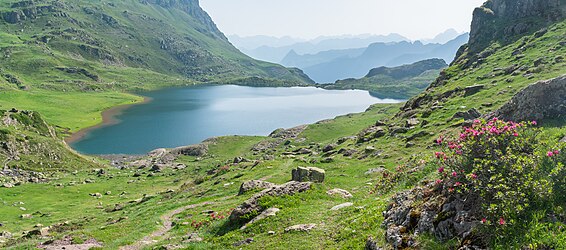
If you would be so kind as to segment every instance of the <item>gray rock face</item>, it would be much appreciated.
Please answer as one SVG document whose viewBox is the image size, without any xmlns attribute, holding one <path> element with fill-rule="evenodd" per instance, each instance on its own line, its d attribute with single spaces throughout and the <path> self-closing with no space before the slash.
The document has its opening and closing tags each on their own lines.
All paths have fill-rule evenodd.
<svg viewBox="0 0 566 250">
<path fill-rule="evenodd" d="M 561 20 L 566 16 L 565 2 L 560 0 L 488 0 L 483 6 L 475 9 L 473 15 L 473 19 L 471 27 L 469 46 L 470 51 L 474 53 L 478 53 L 490 45 L 494 41 L 503 39 L 511 41 L 517 36 L 544 27 L 550 23 Z"/>
<path fill-rule="evenodd" d="M 253 219 L 245 225 L 244 226 L 240 228 L 242 230 L 259 221 L 269 217 L 274 216 L 281 210 L 277 208 L 269 208 Z"/>
<path fill-rule="evenodd" d="M 252 190 L 265 189 L 271 188 L 277 185 L 274 184 L 269 182 L 258 180 L 251 180 L 243 183 L 242 184 L 240 187 L 240 189 L 238 195 L 241 195 Z"/>
<path fill-rule="evenodd" d="M 271 188 L 264 190 L 260 193 L 256 194 L 239 206 L 233 210 L 229 218 L 230 222 L 235 223 L 239 223 L 245 220 L 245 218 L 251 214 L 263 212 L 264 209 L 258 203 L 259 199 L 265 196 L 273 196 L 292 195 L 309 190 L 313 184 L 310 182 L 298 182 L 292 181 L 281 185 L 275 186 Z"/>
<path fill-rule="evenodd" d="M 481 117 L 481 113 L 475 109 L 471 109 L 463 113 L 462 111 L 461 111 L 454 114 L 453 119 L 458 119 L 462 118 L 466 121 L 473 120 L 477 118 Z"/>
<path fill-rule="evenodd" d="M 340 204 L 335 206 L 330 209 L 331 211 L 335 211 L 343 209 L 347 207 L 353 206 L 354 204 L 350 202 L 348 202 L 346 203 Z"/>
<path fill-rule="evenodd" d="M 325 175 L 325 171 L 323 169 L 312 167 L 299 167 L 296 169 L 292 170 L 292 179 L 293 181 L 304 182 L 306 181 L 311 182 L 316 182 L 320 183 L 324 182 Z"/>
<path fill-rule="evenodd" d="M 520 121 L 526 121 L 539 120 L 551 118 L 558 118 L 566 116 L 566 75 L 550 80 L 538 82 L 529 86 L 517 94 L 505 105 L 489 116 L 494 117 L 498 117 L 505 120 Z"/>
<path fill-rule="evenodd" d="M 432 192 L 427 188 L 416 188 L 406 192 L 400 193 L 393 198 L 392 202 L 384 213 L 384 219 L 383 226 L 387 229 L 386 234 L 386 241 L 395 249 L 401 249 L 414 246 L 415 242 L 414 236 L 427 233 L 433 235 L 438 239 L 442 241 L 448 240 L 456 237 L 461 238 L 469 236 L 480 223 L 476 215 L 479 214 L 478 207 L 473 199 L 464 200 L 464 199 L 452 197 L 446 197 L 439 193 Z M 477 246 L 482 246 L 481 238 L 467 243 Z"/>
</svg>

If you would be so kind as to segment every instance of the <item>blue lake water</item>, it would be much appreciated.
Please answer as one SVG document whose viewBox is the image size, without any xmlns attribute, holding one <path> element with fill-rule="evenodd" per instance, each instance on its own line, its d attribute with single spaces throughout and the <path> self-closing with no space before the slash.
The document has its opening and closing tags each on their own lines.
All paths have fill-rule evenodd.
<svg viewBox="0 0 566 250">
<path fill-rule="evenodd" d="M 364 111 L 373 103 L 394 103 L 399 101 L 388 99 L 381 99 L 371 96 L 369 92 L 356 90 L 326 90 L 312 87 L 274 88 L 262 88 L 225 85 L 223 86 L 200 86 L 164 89 L 142 94 L 153 99 L 150 102 L 129 107 L 115 117 L 118 123 L 100 127 L 90 131 L 81 139 L 71 144 L 74 149 L 84 154 L 143 154 L 157 148 L 169 148 L 198 143 L 207 138 L 226 135 L 266 135 L 278 128 L 288 128 L 303 124 L 311 123 L 345 114 Z"/>
</svg>

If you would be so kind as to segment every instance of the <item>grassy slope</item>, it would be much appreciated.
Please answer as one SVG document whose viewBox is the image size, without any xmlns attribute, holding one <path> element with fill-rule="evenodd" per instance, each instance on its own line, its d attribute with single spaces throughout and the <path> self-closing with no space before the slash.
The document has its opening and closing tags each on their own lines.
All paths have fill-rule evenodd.
<svg viewBox="0 0 566 250">
<path fill-rule="evenodd" d="M 330 122 L 313 125 L 301 135 L 308 140 L 301 142 L 296 140 L 277 149 L 275 160 L 264 161 L 254 168 L 247 164 L 232 166 L 231 170 L 217 176 L 206 175 L 207 171 L 229 163 L 236 155 L 255 159 L 262 158 L 249 152 L 251 146 L 264 138 L 254 137 L 232 137 L 221 139 L 211 150 L 210 156 L 200 159 L 188 157 L 181 160 L 189 166 L 186 170 L 172 172 L 168 170 L 155 177 L 143 177 L 128 185 L 134 170 L 109 170 L 114 178 L 87 176 L 95 179 L 96 183 L 60 188 L 52 184 L 28 184 L 12 189 L 1 189 L 5 213 L 0 214 L 0 222 L 5 224 L 4 229 L 15 232 L 32 228 L 35 223 L 46 224 L 68 220 L 81 225 L 75 229 L 55 234 L 56 238 L 68 234 L 95 237 L 105 243 L 105 248 L 112 249 L 139 239 L 158 228 L 159 215 L 183 205 L 215 200 L 215 204 L 189 210 L 177 216 L 178 222 L 171 232 L 156 245 L 175 243 L 191 249 L 234 248 L 233 243 L 251 237 L 255 241 L 245 247 L 251 249 L 320 249 L 361 248 L 368 236 L 375 236 L 383 245 L 382 212 L 392 194 L 418 184 L 422 178 L 435 178 L 434 167 L 425 165 L 419 171 L 406 175 L 389 190 L 379 194 L 370 194 L 374 184 L 381 182 L 380 177 L 364 174 L 368 169 L 383 166 L 393 173 L 398 166 L 406 165 L 410 168 L 418 165 L 420 160 L 428 161 L 434 149 L 429 147 L 438 135 L 453 132 L 461 121 L 450 119 L 454 113 L 474 108 L 484 112 L 496 109 L 522 88 L 535 81 L 566 74 L 566 63 L 553 61 L 555 57 L 566 54 L 564 46 L 558 44 L 566 39 L 566 22 L 551 26 L 548 33 L 538 38 L 531 36 L 505 47 L 497 48 L 495 53 L 477 67 L 463 70 L 458 63 L 445 71 L 450 76 L 444 85 L 429 90 L 424 94 L 437 98 L 441 94 L 459 87 L 484 84 L 485 88 L 473 96 L 464 97 L 459 94 L 438 101 L 444 107 L 433 111 L 428 118 L 421 117 L 434 102 L 425 103 L 414 111 L 421 121 L 428 120 L 428 125 L 413 129 L 405 135 L 387 136 L 362 144 L 349 141 L 339 147 L 357 149 L 362 153 L 369 145 L 383 151 L 380 156 L 356 159 L 364 154 L 356 154 L 353 158 L 336 156 L 333 163 L 319 163 L 321 156 L 308 156 L 292 158 L 278 156 L 284 152 L 298 147 L 323 146 L 345 135 L 352 135 L 379 120 L 384 120 L 390 124 L 400 126 L 411 114 L 403 112 L 396 114 L 398 106 L 378 106 L 365 113 L 342 117 Z M 235 196 L 242 181 L 262 178 L 279 184 L 290 180 L 290 170 L 298 166 L 317 166 L 326 170 L 328 180 L 323 184 L 316 185 L 314 190 L 295 196 L 261 200 L 265 206 L 275 206 L 283 209 L 278 215 L 264 220 L 242 231 L 228 227 L 223 219 L 198 230 L 181 223 L 204 220 L 203 209 L 225 212 L 252 195 Z M 558 225 L 548 225 L 536 221 L 519 239 L 523 245 L 536 238 L 558 241 L 565 238 L 566 233 L 555 229 Z M 106 206 L 140 197 L 145 193 L 153 194 L 171 187 L 177 191 L 171 194 L 162 194 L 141 205 L 132 205 L 120 212 L 106 213 L 92 208 L 101 201 Z M 566 135 L 565 120 L 541 122 L 545 128 L 542 140 L 554 142 Z M 343 188 L 352 192 L 354 206 L 340 211 L 329 211 L 331 207 L 346 201 L 323 194 L 329 188 Z M 517 63 L 536 71 L 531 78 L 521 76 L 488 76 L 497 68 L 504 68 Z M 51 215 L 27 220 L 18 219 L 18 214 L 26 213 L 11 204 L 21 200 L 30 207 L 29 212 L 50 211 Z M 308 233 L 283 233 L 284 227 L 300 223 L 317 223 L 319 227 Z M 425 249 L 446 249 L 450 243 L 440 243 L 425 237 L 421 246 Z M 196 231 L 206 240 L 201 243 L 181 243 L 183 235 Z M 423 131 L 435 134 L 413 140 L 414 146 L 406 148 L 405 137 Z M 86 178 L 88 173 L 82 171 L 76 176 L 68 174 L 55 182 L 65 183 Z M 522 59 L 517 59 L 510 54 L 524 41 L 529 45 Z M 33 245 L 41 240 L 35 238 L 8 246 L 15 249 Z M 87 194 L 91 192 L 104 192 L 111 189 L 112 195 L 97 200 Z M 543 67 L 535 70 L 533 62 L 542 57 L 547 58 Z M 117 224 L 107 225 L 108 218 L 116 219 L 125 216 L 129 218 Z M 36 197 L 37 189 L 58 195 Z M 118 197 L 119 191 L 128 189 L 126 197 Z M 275 235 L 268 235 L 269 230 L 276 231 Z M 57 207 L 62 213 L 55 213 Z M 497 245 L 493 248 L 507 248 Z M 72 199 L 59 199 L 66 196 Z"/>
</svg>

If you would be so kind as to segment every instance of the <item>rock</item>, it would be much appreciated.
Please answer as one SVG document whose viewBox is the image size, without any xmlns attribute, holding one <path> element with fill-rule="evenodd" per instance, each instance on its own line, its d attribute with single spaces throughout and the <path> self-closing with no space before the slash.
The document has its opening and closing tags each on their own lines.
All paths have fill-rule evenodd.
<svg viewBox="0 0 566 250">
<path fill-rule="evenodd" d="M 371 175 L 377 173 L 382 173 L 387 170 L 383 167 L 377 167 L 379 168 L 374 168 L 370 169 L 364 173 L 366 174 L 364 175 Z"/>
<path fill-rule="evenodd" d="M 246 228 L 252 224 L 269 217 L 274 216 L 281 210 L 277 208 L 270 208 L 264 211 L 263 212 L 240 228 L 242 230 Z"/>
<path fill-rule="evenodd" d="M 334 159 L 331 157 L 326 157 L 322 159 L 319 161 L 322 163 L 330 163 L 334 162 Z"/>
<path fill-rule="evenodd" d="M 102 194 L 100 193 L 90 193 L 89 195 L 93 197 L 100 198 L 102 197 Z"/>
<path fill-rule="evenodd" d="M 243 162 L 248 162 L 250 161 L 242 157 L 235 157 L 233 161 L 234 164 L 245 163 Z"/>
<path fill-rule="evenodd" d="M 326 192 L 327 194 L 332 196 L 337 195 L 341 196 L 343 198 L 348 199 L 353 197 L 351 193 L 345 190 L 336 188 L 334 189 L 332 189 Z"/>
<path fill-rule="evenodd" d="M 166 167 L 160 164 L 156 164 L 154 165 L 153 165 L 149 171 L 154 172 L 160 172 Z"/>
<path fill-rule="evenodd" d="M 238 195 L 241 195 L 249 191 L 260 189 L 264 189 L 271 188 L 275 186 L 275 184 L 269 182 L 258 180 L 249 180 L 251 181 L 247 181 L 241 184 Z"/>
<path fill-rule="evenodd" d="M 404 127 L 394 127 L 390 129 L 390 133 L 391 135 L 402 134 L 406 133 L 410 130 L 408 128 Z"/>
<path fill-rule="evenodd" d="M 189 243 L 200 242 L 204 240 L 196 233 L 191 233 L 182 238 L 184 239 L 183 242 L 185 243 Z"/>
<path fill-rule="evenodd" d="M 321 183 L 324 181 L 325 175 L 325 170 L 319 168 L 311 167 L 299 167 L 296 169 L 292 170 L 292 180 L 295 181 L 302 182 L 309 181 Z"/>
<path fill-rule="evenodd" d="M 247 238 L 247 239 L 234 243 L 233 246 L 238 247 L 240 246 L 249 244 L 253 242 L 253 238 Z"/>
<path fill-rule="evenodd" d="M 349 137 L 343 137 L 339 139 L 338 138 L 337 144 L 341 145 L 342 144 L 349 140 L 357 140 L 357 137 L 355 136 L 351 136 Z"/>
<path fill-rule="evenodd" d="M 266 196 L 273 196 L 292 195 L 309 190 L 312 186 L 312 182 L 300 182 L 292 181 L 282 185 L 278 185 L 262 191 L 260 193 L 256 194 L 234 209 L 231 214 L 229 218 L 230 222 L 235 223 L 240 223 L 243 221 L 250 220 L 253 219 L 248 217 L 252 214 L 259 214 L 265 209 L 259 205 L 259 199 Z"/>
<path fill-rule="evenodd" d="M 9 183 L 4 183 L 3 186 L 5 188 L 12 188 L 15 186 L 13 184 Z"/>
<path fill-rule="evenodd" d="M 110 195 L 113 193 L 111 191 L 107 191 L 106 193 L 105 191 L 105 195 Z"/>
<path fill-rule="evenodd" d="M 292 231 L 301 232 L 307 232 L 315 228 L 316 226 L 316 224 L 299 224 L 301 225 L 296 225 L 289 227 L 288 226 L 285 230 L 285 232 L 294 232 Z"/>
<path fill-rule="evenodd" d="M 472 85 L 474 86 L 469 86 L 464 88 L 464 97 L 470 96 L 475 94 L 477 93 L 485 87 L 484 85 Z"/>
<path fill-rule="evenodd" d="M 357 138 L 357 142 L 360 143 L 366 142 L 382 137 L 386 135 L 386 131 L 383 127 L 379 127 L 373 126 L 364 130 L 358 134 Z"/>
<path fill-rule="evenodd" d="M 182 164 L 178 164 L 174 167 L 172 167 L 176 170 L 182 170 L 186 168 L 186 165 Z"/>
<path fill-rule="evenodd" d="M 411 118 L 406 121 L 406 127 L 409 127 L 407 128 L 418 126 L 416 125 L 420 124 L 420 121 L 419 120 L 415 118 Z"/>
<path fill-rule="evenodd" d="M 565 143 L 566 143 L 566 136 L 560 140 L 560 142 Z"/>
<path fill-rule="evenodd" d="M 342 154 L 344 156 L 348 157 L 352 156 L 357 153 L 357 150 L 353 149 L 345 149 L 343 148 L 339 150 L 338 153 Z"/>
<path fill-rule="evenodd" d="M 19 218 L 24 219 L 30 219 L 34 217 L 30 214 L 23 214 L 19 216 L 21 217 Z"/>
<path fill-rule="evenodd" d="M 327 146 L 323 147 L 322 152 L 326 153 L 331 151 L 335 149 L 338 146 L 335 144 L 328 144 L 330 145 L 325 145 Z"/>
<path fill-rule="evenodd" d="M 274 231 L 268 231 L 268 235 L 274 235 L 277 233 Z"/>
<path fill-rule="evenodd" d="M 208 145 L 203 143 L 201 144 L 180 147 L 172 149 L 170 153 L 174 155 L 181 155 L 199 157 L 205 156 L 208 152 Z"/>
<path fill-rule="evenodd" d="M 353 206 L 353 203 L 349 202 L 347 203 L 340 204 L 335 206 L 330 209 L 331 211 L 335 211 L 348 207 Z"/>
<path fill-rule="evenodd" d="M 382 248 L 378 247 L 377 242 L 372 239 L 374 238 L 370 237 L 369 237 L 366 242 L 366 244 L 364 250 L 382 250 Z"/>
<path fill-rule="evenodd" d="M 516 94 L 511 100 L 496 111 L 488 115 L 488 118 L 494 117 L 498 117 L 505 120 L 518 121 L 527 121 L 549 119 L 557 119 L 566 116 L 566 92 L 566 75 L 559 77 L 545 81 L 541 81 L 531 85 Z"/>
<path fill-rule="evenodd" d="M 474 108 L 464 112 L 460 111 L 460 112 L 455 113 L 452 118 L 453 119 L 459 119 L 463 118 L 466 121 L 473 120 L 478 118 L 481 117 L 481 113 L 475 109 Z"/>
</svg>

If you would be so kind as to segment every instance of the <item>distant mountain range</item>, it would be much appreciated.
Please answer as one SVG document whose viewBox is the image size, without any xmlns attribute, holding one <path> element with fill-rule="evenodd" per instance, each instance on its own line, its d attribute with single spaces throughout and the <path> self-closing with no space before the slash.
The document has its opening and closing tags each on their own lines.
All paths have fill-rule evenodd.
<svg viewBox="0 0 566 250">
<path fill-rule="evenodd" d="M 466 33 L 444 44 L 425 44 L 419 41 L 415 42 L 409 42 L 405 41 L 394 43 L 374 43 L 363 49 L 355 49 L 327 51 L 316 54 L 299 55 L 293 51 L 288 54 L 281 63 L 286 66 L 291 66 L 300 68 L 312 79 L 319 83 L 330 83 L 340 79 L 351 78 L 359 78 L 365 75 L 370 69 L 381 66 L 394 67 L 433 58 L 439 58 L 449 63 L 452 62 L 460 46 L 466 43 L 469 37 L 469 33 Z"/>
<path fill-rule="evenodd" d="M 429 86 L 437 77 L 441 70 L 448 66 L 444 60 L 440 59 L 429 59 L 396 67 L 380 67 L 371 69 L 364 77 L 357 79 L 351 78 L 349 79 L 339 80 L 332 84 L 325 84 L 321 87 L 328 89 L 361 89 L 368 90 L 374 96 L 381 98 L 385 98 L 406 99 L 419 93 Z"/>
<path fill-rule="evenodd" d="M 232 43 L 236 47 L 246 54 L 256 59 L 271 62 L 277 63 L 281 62 L 286 55 L 292 51 L 299 54 L 315 54 L 324 51 L 342 49 L 361 48 L 366 47 L 370 44 L 378 42 L 393 42 L 408 41 L 411 40 L 398 34 L 391 34 L 387 35 L 360 35 L 354 36 L 350 35 L 340 36 L 327 36 L 319 37 L 315 39 L 307 41 L 300 41 L 300 39 L 286 37 L 280 38 L 261 36 L 246 37 L 244 38 L 237 36 L 230 36 L 229 39 Z M 295 44 L 291 41 L 298 41 Z"/>
</svg>

